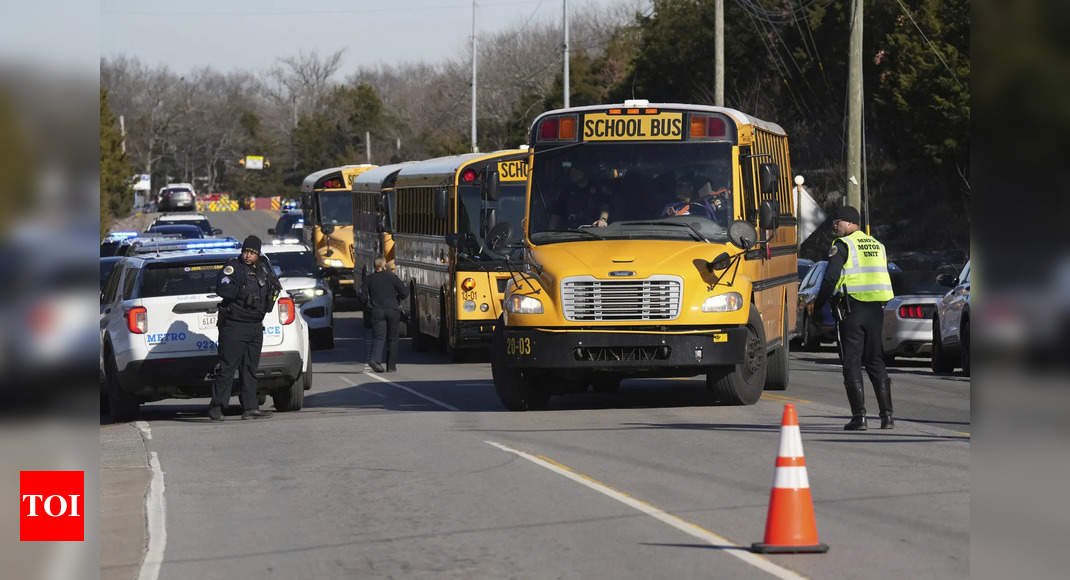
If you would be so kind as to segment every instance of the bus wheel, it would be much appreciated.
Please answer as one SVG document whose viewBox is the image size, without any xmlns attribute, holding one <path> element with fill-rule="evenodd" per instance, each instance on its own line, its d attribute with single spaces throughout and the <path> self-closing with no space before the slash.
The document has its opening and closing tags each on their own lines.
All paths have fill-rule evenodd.
<svg viewBox="0 0 1070 580">
<path fill-rule="evenodd" d="M 520 369 L 512 368 L 506 359 L 504 351 L 504 333 L 500 319 L 495 331 L 492 360 L 492 375 L 496 392 L 504 407 L 510 411 L 524 411 L 545 409 L 549 403 L 550 393 L 544 386 L 539 384 L 534 374 Z"/>
<path fill-rule="evenodd" d="M 706 378 L 706 387 L 710 392 L 714 402 L 725 405 L 748 405 L 756 403 L 761 395 L 767 374 L 767 358 L 765 350 L 765 340 L 760 317 L 753 303 L 747 325 L 746 342 L 744 360 L 737 365 L 709 372 Z"/>
<path fill-rule="evenodd" d="M 789 380 L 789 368 L 790 364 L 789 355 L 787 319 L 787 313 L 785 309 L 781 346 L 768 356 L 767 365 L 767 372 L 764 386 L 765 390 L 786 390 Z"/>
<path fill-rule="evenodd" d="M 412 348 L 413 352 L 426 352 L 429 348 L 429 343 L 431 339 L 420 331 L 419 324 L 419 316 L 418 303 L 415 286 L 411 288 L 410 301 L 410 306 L 408 326 L 408 333 L 411 338 Z"/>
</svg>

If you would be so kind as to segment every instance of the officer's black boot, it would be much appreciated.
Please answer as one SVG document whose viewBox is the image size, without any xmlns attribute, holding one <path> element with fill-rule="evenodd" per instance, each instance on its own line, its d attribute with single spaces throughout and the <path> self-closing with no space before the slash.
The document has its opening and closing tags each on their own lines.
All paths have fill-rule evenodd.
<svg viewBox="0 0 1070 580">
<path fill-rule="evenodd" d="M 221 408 L 217 406 L 210 406 L 208 412 L 209 418 L 213 421 L 223 421 L 224 417 Z"/>
<path fill-rule="evenodd" d="M 891 396 L 891 379 L 886 377 L 879 387 L 875 383 L 875 391 L 880 411 L 881 421 L 881 429 L 893 429 L 894 425 L 893 410 Z"/>
<path fill-rule="evenodd" d="M 845 385 L 848 399 L 851 407 L 852 415 L 851 421 L 844 426 L 844 430 L 867 430 L 866 413 L 864 405 L 864 396 L 863 385 L 861 381 L 856 382 L 852 381 Z"/>
</svg>

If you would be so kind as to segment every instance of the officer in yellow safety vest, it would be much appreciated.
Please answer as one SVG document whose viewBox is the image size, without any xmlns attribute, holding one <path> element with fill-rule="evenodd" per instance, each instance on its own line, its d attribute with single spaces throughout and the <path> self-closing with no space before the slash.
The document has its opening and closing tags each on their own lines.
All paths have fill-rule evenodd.
<svg viewBox="0 0 1070 580">
<path fill-rule="evenodd" d="M 859 229 L 860 216 L 857 208 L 844 206 L 836 209 L 833 215 L 833 228 L 837 237 L 830 249 L 828 264 L 819 293 L 813 305 L 814 309 L 820 309 L 827 300 L 835 295 L 835 309 L 839 326 L 839 338 L 845 386 L 853 417 L 845 426 L 844 430 L 863 430 L 867 429 L 863 379 L 861 369 L 863 365 L 873 385 L 880 413 L 882 429 L 892 429 L 894 425 L 890 383 L 883 360 L 882 343 L 883 310 L 885 303 L 894 298 L 887 266 L 887 257 L 883 244 Z"/>
</svg>

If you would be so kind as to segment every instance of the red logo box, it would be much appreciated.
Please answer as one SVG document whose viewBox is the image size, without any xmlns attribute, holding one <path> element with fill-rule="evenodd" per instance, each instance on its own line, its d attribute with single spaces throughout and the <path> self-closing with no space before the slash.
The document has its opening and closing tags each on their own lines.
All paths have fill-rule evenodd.
<svg viewBox="0 0 1070 580">
<path fill-rule="evenodd" d="M 84 471 L 20 471 L 20 540 L 25 542 L 32 541 L 84 541 L 84 516 L 85 512 L 84 479 Z"/>
</svg>

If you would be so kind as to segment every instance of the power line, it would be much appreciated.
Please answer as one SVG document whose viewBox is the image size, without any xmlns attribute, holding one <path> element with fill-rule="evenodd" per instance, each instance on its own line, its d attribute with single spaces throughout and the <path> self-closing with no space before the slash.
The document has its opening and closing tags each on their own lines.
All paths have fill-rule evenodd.
<svg viewBox="0 0 1070 580">
<path fill-rule="evenodd" d="M 896 0 L 903 11 L 925 41 L 928 45 L 930 49 L 936 57 L 959 86 L 962 89 L 962 83 L 958 76 L 951 69 L 939 51 L 931 40 L 927 36 L 918 24 L 911 13 L 905 5 L 902 0 Z"/>
</svg>

